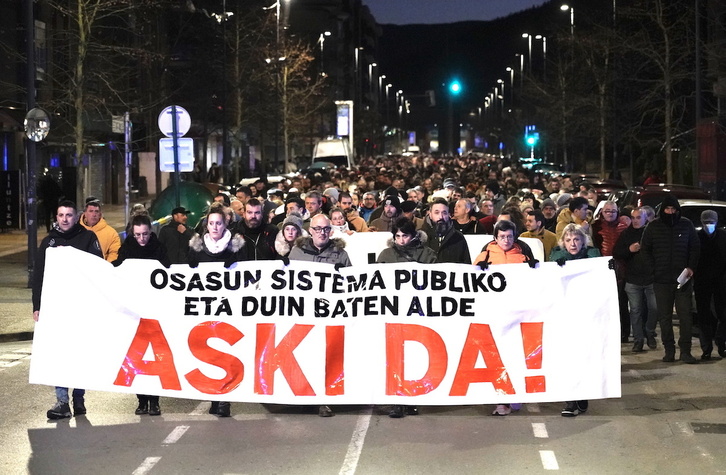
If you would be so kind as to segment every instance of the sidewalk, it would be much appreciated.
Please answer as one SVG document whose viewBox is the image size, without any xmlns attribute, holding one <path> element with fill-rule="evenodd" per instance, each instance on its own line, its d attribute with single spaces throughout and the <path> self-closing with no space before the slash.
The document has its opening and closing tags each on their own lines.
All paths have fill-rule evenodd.
<svg viewBox="0 0 726 475">
<path fill-rule="evenodd" d="M 12 230 L 0 234 L 0 342 L 31 340 L 33 335 L 34 325 L 32 318 L 32 311 L 31 290 L 28 286 L 28 237 L 25 230 Z M 118 230 L 123 230 L 125 226 L 125 218 L 124 205 L 104 205 L 102 211 L 107 223 Z M 44 225 L 38 229 L 38 245 L 47 234 Z"/>
</svg>

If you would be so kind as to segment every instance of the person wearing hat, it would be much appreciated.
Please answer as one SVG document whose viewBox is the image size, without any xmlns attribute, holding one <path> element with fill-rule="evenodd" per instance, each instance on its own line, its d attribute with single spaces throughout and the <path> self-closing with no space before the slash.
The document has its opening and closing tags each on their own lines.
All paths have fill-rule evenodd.
<svg viewBox="0 0 726 475">
<path fill-rule="evenodd" d="M 405 200 L 401 205 L 401 216 L 406 218 L 410 220 L 414 223 L 416 230 L 422 229 L 424 222 L 424 218 L 416 217 L 415 214 L 418 207 L 417 203 L 410 200 Z"/>
<path fill-rule="evenodd" d="M 395 195 L 387 195 L 382 202 L 383 212 L 381 216 L 371 222 L 370 227 L 380 232 L 390 232 L 396 219 L 401 215 L 401 204 L 399 198 Z"/>
<path fill-rule="evenodd" d="M 694 277 L 694 291 L 700 331 L 700 342 L 702 353 L 701 359 L 706 360 L 711 359 L 714 340 L 716 344 L 718 355 L 722 358 L 726 357 L 726 296 L 724 292 L 726 288 L 726 230 L 717 228 L 719 218 L 717 212 L 713 210 L 704 210 L 701 215 L 702 230 L 697 231 L 701 247 L 700 255 Z M 715 313 L 711 311 L 712 303 Z"/>
<path fill-rule="evenodd" d="M 552 199 L 546 198 L 548 199 L 543 200 L 541 205 L 541 209 L 544 219 L 543 224 L 543 228 L 555 234 L 556 229 L 557 219 L 557 207 L 555 203 Z"/>
<path fill-rule="evenodd" d="M 303 219 L 300 213 L 296 212 L 292 212 L 287 215 L 285 219 L 281 224 L 281 232 L 277 233 L 275 240 L 275 248 L 280 257 L 284 257 L 288 256 L 298 237 L 310 235 L 303 228 Z"/>
<path fill-rule="evenodd" d="M 101 201 L 94 197 L 88 197 L 85 201 L 85 208 L 78 222 L 85 228 L 94 232 L 96 235 L 100 244 L 104 259 L 111 263 L 118 258 L 118 252 L 121 245 L 120 237 L 117 231 L 107 223 L 103 217 L 101 210 Z"/>
<path fill-rule="evenodd" d="M 187 226 L 188 216 L 190 212 L 183 207 L 177 207 L 171 210 L 172 220 L 159 231 L 159 239 L 165 247 L 167 251 L 167 255 L 172 264 L 180 264 L 187 263 L 187 259 L 189 252 L 189 241 L 194 235 L 193 230 Z"/>
</svg>

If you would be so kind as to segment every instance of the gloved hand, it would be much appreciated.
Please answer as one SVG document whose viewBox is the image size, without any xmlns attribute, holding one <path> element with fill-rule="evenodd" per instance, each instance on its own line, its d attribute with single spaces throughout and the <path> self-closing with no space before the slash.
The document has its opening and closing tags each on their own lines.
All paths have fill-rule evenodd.
<svg viewBox="0 0 726 475">
<path fill-rule="evenodd" d="M 555 262 L 561 267 L 565 265 L 566 261 L 564 258 L 559 258 L 558 260 L 557 258 Z"/>
<path fill-rule="evenodd" d="M 334 267 L 336 271 L 340 271 L 341 268 L 346 267 L 341 263 L 336 263 L 334 266 Z"/>
<path fill-rule="evenodd" d="M 195 258 L 189 258 L 188 260 L 188 264 L 190 268 L 197 268 L 199 264 L 199 261 Z"/>
<path fill-rule="evenodd" d="M 540 262 L 536 259 L 532 259 L 527 262 L 530 268 L 535 269 L 537 265 Z"/>
<path fill-rule="evenodd" d="M 616 260 L 611 258 L 608 262 L 608 268 L 611 270 L 615 270 L 616 268 Z"/>
<path fill-rule="evenodd" d="M 478 266 L 479 266 L 481 270 L 487 270 L 489 266 L 489 262 L 485 260 L 480 262 L 479 262 Z"/>
<path fill-rule="evenodd" d="M 290 260 L 288 256 L 280 256 L 281 259 L 284 265 L 285 266 L 291 265 L 290 264 Z"/>
<path fill-rule="evenodd" d="M 115 267 L 119 267 L 124 261 L 120 259 L 117 259 L 111 263 Z"/>
<path fill-rule="evenodd" d="M 236 257 L 233 256 L 225 260 L 224 265 L 225 268 L 230 268 L 233 264 L 237 262 Z"/>
</svg>

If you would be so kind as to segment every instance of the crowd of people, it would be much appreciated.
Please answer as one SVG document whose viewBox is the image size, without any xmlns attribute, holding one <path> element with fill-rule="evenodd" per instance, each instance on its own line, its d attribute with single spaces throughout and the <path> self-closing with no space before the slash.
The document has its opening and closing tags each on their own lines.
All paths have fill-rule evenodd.
<svg viewBox="0 0 726 475">
<path fill-rule="evenodd" d="M 273 185 L 260 181 L 218 195 L 194 230 L 188 224 L 188 210 L 180 206 L 169 211 L 173 219 L 155 235 L 145 209 L 133 214 L 124 242 L 103 220 L 100 201 L 90 198 L 80 216 L 72 202 L 60 202 L 54 227 L 41 245 L 33 291 L 34 318 L 38 321 L 45 249 L 66 244 L 97 255 L 117 265 L 129 258 L 156 259 L 164 265 L 185 264 L 195 267 L 201 262 L 222 262 L 226 267 L 240 261 L 282 259 L 329 263 L 338 268 L 351 265 L 343 237 L 355 233 L 390 232 L 388 246 L 376 259 L 382 263 L 408 262 L 473 264 L 485 269 L 491 265 L 526 263 L 533 268 L 539 264 L 530 247 L 522 238 L 538 239 L 542 243 L 544 259 L 566 265 L 567 261 L 609 255 L 617 277 L 622 343 L 633 342 L 633 353 L 658 349 L 656 327 L 659 322 L 665 362 L 675 362 L 676 345 L 673 328 L 673 305 L 679 318 L 679 361 L 691 364 L 699 362 L 691 352 L 692 325 L 691 294 L 695 287 L 703 360 L 726 356 L 726 330 L 723 283 L 726 272 L 726 232 L 717 228 L 718 215 L 707 210 L 702 216 L 703 229 L 697 232 L 690 220 L 680 216 L 679 201 L 672 196 L 665 198 L 658 212 L 648 206 L 619 209 L 616 203 L 600 199 L 587 182 L 573 183 L 569 177 L 532 174 L 522 167 L 493 157 L 434 158 L 427 155 L 402 158 L 367 158 L 354 170 L 337 169 L 328 175 L 297 177 Z M 71 417 L 67 388 L 56 388 L 57 402 L 47 415 L 51 419 Z M 494 237 L 472 260 L 465 234 L 489 234 Z M 139 395 L 136 414 L 161 414 L 158 397 Z M 568 401 L 561 415 L 575 417 L 588 409 L 588 401 Z M 209 412 L 224 418 L 231 415 L 229 402 L 213 402 Z M 73 390 L 74 414 L 85 414 L 83 390 Z M 395 417 L 418 413 L 415 406 L 392 406 L 389 415 Z M 515 405 L 497 405 L 494 415 L 508 415 Z M 324 418 L 335 414 L 329 406 L 320 406 L 317 413 Z M 712 355 L 715 342 L 717 356 Z"/>
</svg>

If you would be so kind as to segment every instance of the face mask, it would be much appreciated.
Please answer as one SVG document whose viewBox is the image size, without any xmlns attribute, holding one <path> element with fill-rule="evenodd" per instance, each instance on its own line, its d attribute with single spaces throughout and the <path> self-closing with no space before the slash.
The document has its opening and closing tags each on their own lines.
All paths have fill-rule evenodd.
<svg viewBox="0 0 726 475">
<path fill-rule="evenodd" d="M 714 223 L 712 224 L 705 224 L 704 227 L 708 234 L 710 234 L 714 233 L 716 228 L 716 224 Z"/>
</svg>

